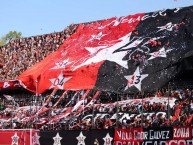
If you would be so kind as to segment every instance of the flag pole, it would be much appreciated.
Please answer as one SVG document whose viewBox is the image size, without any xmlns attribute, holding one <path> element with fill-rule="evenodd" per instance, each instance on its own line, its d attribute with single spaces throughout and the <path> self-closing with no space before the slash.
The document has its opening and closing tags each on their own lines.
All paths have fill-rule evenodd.
<svg viewBox="0 0 193 145">
<path fill-rule="evenodd" d="M 29 114 L 31 118 L 32 115 L 32 104 L 33 98 L 31 98 L 30 103 L 30 111 Z M 31 120 L 30 118 L 29 124 L 29 128 L 31 128 Z"/>
<path fill-rule="evenodd" d="M 168 111 L 167 114 L 168 112 L 168 121 L 170 118 L 170 107 L 169 102 L 170 104 L 169 99 L 170 94 L 171 96 L 171 85 L 169 81 L 168 88 L 168 109 L 167 107 Z"/>
<path fill-rule="evenodd" d="M 13 104 L 12 106 L 13 110 L 11 112 L 11 119 L 10 128 L 13 129 L 13 113 L 15 109 L 15 102 L 13 97 L 12 100 L 11 100 Z"/>
<path fill-rule="evenodd" d="M 142 101 L 142 105 L 141 118 L 141 126 L 143 129 L 143 123 L 144 117 L 143 119 L 144 115 L 143 117 L 144 109 L 143 103 L 144 93 L 142 89 L 141 91 Z"/>
<path fill-rule="evenodd" d="M 117 91 L 117 95 L 116 106 L 116 128 L 118 128 L 118 93 Z"/>
<path fill-rule="evenodd" d="M 12 130 L 13 124 L 13 111 L 9 112 L 11 113 L 11 118 L 10 127 Z M 12 108 L 14 105 L 14 103 L 12 99 L 13 104 Z"/>
<path fill-rule="evenodd" d="M 94 104 L 95 106 L 95 101 L 93 101 L 93 104 L 92 109 L 93 107 L 92 114 L 92 129 L 95 129 L 95 123 L 94 119 L 95 113 L 95 109 Z"/>
<path fill-rule="evenodd" d="M 116 128 L 118 128 L 118 106 L 119 96 L 118 98 L 119 94 L 119 90 L 121 89 L 121 85 L 119 88 L 118 86 L 117 93 L 116 108 Z M 120 95 L 121 95 L 121 94 L 120 93 Z"/>
<path fill-rule="evenodd" d="M 38 95 L 38 82 L 39 81 L 35 80 L 36 86 L 36 96 L 35 103 L 36 103 Z M 36 129 L 38 128 L 38 124 L 37 126 L 38 120 L 38 114 L 36 117 Z M 38 107 L 38 106 L 37 105 L 37 107 Z"/>
<path fill-rule="evenodd" d="M 74 97 L 77 95 L 78 95 L 78 102 L 79 100 L 79 96 L 80 98 L 79 94 L 80 96 L 79 92 L 75 91 L 77 92 L 72 96 L 71 97 L 71 101 L 70 105 L 71 109 L 69 116 L 68 125 L 65 125 L 67 126 L 65 127 L 67 131 L 67 129 L 70 130 L 70 126 L 72 115 L 73 107 L 74 99 L 72 102 L 72 98 L 75 99 Z M 66 127 L 68 126 L 68 128 Z M 77 102 L 76 101 L 76 103 L 77 103 Z"/>
<path fill-rule="evenodd" d="M 94 107 L 97 99 L 100 93 L 100 91 L 98 90 L 93 97 L 94 98 L 90 101 L 93 101 L 92 109 L 93 107 L 92 114 L 92 129 L 95 129 L 95 119 L 94 121 L 95 113 L 95 107 Z"/>
</svg>

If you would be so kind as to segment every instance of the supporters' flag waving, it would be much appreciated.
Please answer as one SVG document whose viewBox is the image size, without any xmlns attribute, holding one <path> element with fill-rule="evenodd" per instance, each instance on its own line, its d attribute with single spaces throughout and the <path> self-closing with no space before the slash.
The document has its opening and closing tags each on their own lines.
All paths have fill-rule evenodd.
<svg viewBox="0 0 193 145">
<path fill-rule="evenodd" d="M 13 97 L 9 95 L 3 94 L 3 95 L 6 99 L 10 101 L 11 101 L 15 99 Z"/>
<path fill-rule="evenodd" d="M 58 50 L 47 57 L 42 61 L 33 66 L 18 77 L 18 80 L 29 90 L 35 92 L 36 88 L 38 88 L 38 93 L 41 93 L 48 89 L 54 88 L 68 90 L 82 90 L 97 89 L 105 91 L 119 92 L 151 91 L 164 86 L 172 79 L 176 77 L 183 69 L 192 69 L 192 64 L 185 61 L 192 57 L 193 35 L 192 36 L 193 24 L 193 7 L 187 7 L 185 8 L 179 8 L 148 13 L 143 13 L 117 18 L 113 18 L 94 22 L 87 24 L 80 24 L 76 32 L 67 39 L 64 42 Z"/>
<path fill-rule="evenodd" d="M 84 100 L 90 91 L 91 90 L 87 90 L 83 95 L 83 97 L 82 95 L 80 99 L 73 108 L 72 111 L 74 111 L 78 109 L 83 103 L 84 105 L 84 101 L 86 100 Z"/>
</svg>

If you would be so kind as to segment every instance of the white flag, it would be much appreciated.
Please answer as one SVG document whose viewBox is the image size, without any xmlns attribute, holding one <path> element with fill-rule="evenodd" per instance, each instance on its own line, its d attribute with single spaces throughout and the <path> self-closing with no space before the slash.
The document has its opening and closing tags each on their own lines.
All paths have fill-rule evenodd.
<svg viewBox="0 0 193 145">
<path fill-rule="evenodd" d="M 3 94 L 3 95 L 6 99 L 10 101 L 14 99 L 13 98 L 12 96 Z"/>
</svg>

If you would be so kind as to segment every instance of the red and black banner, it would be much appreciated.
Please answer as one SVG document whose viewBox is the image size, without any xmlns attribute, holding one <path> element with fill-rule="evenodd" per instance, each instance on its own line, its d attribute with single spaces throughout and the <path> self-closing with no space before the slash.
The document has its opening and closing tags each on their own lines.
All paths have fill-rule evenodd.
<svg viewBox="0 0 193 145">
<path fill-rule="evenodd" d="M 22 87 L 19 82 L 20 81 L 3 81 L 5 82 L 0 82 L 0 90 L 11 89 L 17 89 Z"/>
<path fill-rule="evenodd" d="M 39 131 L 38 130 L 28 129 L 24 130 L 26 129 L 3 129 L 5 130 L 0 130 L 0 136 L 1 136 L 0 140 L 0 144 L 3 145 L 40 145 L 39 138 L 40 138 L 39 133 Z"/>
<path fill-rule="evenodd" d="M 40 144 L 43 145 L 81 145 L 113 145 L 114 139 L 113 141 L 114 134 L 114 130 L 91 130 L 87 131 L 73 130 L 63 131 L 65 130 L 61 131 L 41 131 L 40 134 L 41 138 L 40 139 Z"/>
<path fill-rule="evenodd" d="M 45 131 L 41 131 L 29 129 L 23 130 L 25 129 L 16 130 L 18 129 L 2 130 L 0 132 L 1 139 L 0 140 L 0 144 L 27 145 L 189 145 L 193 144 L 193 140 L 192 127 L 183 127 L 161 127 L 141 128 L 119 129 L 115 129 L 87 130 L 75 130 Z"/>
<path fill-rule="evenodd" d="M 140 128 L 120 129 L 115 129 L 114 144 L 115 145 L 163 145 L 188 145 L 193 144 L 192 136 L 192 127 L 150 127 L 147 128 Z"/>
<path fill-rule="evenodd" d="M 143 13 L 116 18 L 116 17 L 110 19 L 98 21 L 88 24 L 80 24 L 76 32 L 64 41 L 63 45 L 55 52 L 51 54 L 42 61 L 38 63 L 23 73 L 18 78 L 28 90 L 35 92 L 37 84 L 38 93 L 41 93 L 48 89 L 57 88 L 67 90 L 77 90 L 98 89 L 98 90 L 123 93 L 141 91 L 142 89 L 145 91 L 151 91 L 162 87 L 172 80 L 179 76 L 183 71 L 193 70 L 192 64 L 193 30 L 193 7 L 186 7 L 184 8 L 169 9 L 148 13 Z"/>
<path fill-rule="evenodd" d="M 173 137 L 174 141 L 176 139 L 180 140 L 179 139 L 181 140 L 182 139 L 192 139 L 192 127 L 173 127 Z"/>
</svg>

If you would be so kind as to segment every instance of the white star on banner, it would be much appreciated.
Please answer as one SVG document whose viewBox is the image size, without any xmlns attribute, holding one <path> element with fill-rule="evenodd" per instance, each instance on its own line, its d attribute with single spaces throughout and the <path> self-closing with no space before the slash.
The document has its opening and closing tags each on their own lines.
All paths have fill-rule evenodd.
<svg viewBox="0 0 193 145">
<path fill-rule="evenodd" d="M 104 142 L 104 145 L 111 145 L 111 141 L 114 139 L 108 134 L 110 133 L 107 133 L 106 137 L 103 138 Z"/>
<path fill-rule="evenodd" d="M 52 145 L 61 145 L 60 139 L 61 141 L 62 137 L 61 138 L 58 132 L 54 138 L 53 136 L 54 144 Z"/>
<path fill-rule="evenodd" d="M 109 47 L 107 46 L 101 46 L 100 45 L 101 49 L 98 47 L 86 47 L 86 48 L 90 53 L 91 51 L 91 49 L 97 49 L 95 52 L 94 50 L 92 51 L 97 53 L 94 56 L 92 52 L 91 55 L 85 58 L 85 61 L 80 64 L 73 69 L 75 70 L 85 65 L 91 64 L 93 63 L 97 63 L 106 60 L 108 60 L 112 62 L 115 62 L 120 65 L 126 68 L 128 68 L 128 66 L 127 61 L 123 60 L 123 58 L 127 53 L 126 51 L 122 51 L 114 53 L 114 51 L 118 49 L 127 44 L 130 40 L 131 33 L 130 33 L 119 39 L 121 41 Z M 131 48 L 136 45 L 135 44 L 133 44 L 137 42 L 134 42 L 127 46 L 127 49 Z M 142 41 L 141 39 L 139 43 Z"/>
<path fill-rule="evenodd" d="M 160 29 L 157 31 L 157 32 L 165 30 L 170 31 L 172 31 L 175 26 L 177 26 L 177 24 L 172 24 L 172 22 L 170 22 L 165 25 L 160 27 L 156 27 Z"/>
<path fill-rule="evenodd" d="M 93 41 L 95 39 L 99 40 L 104 36 L 108 34 L 104 34 L 101 32 L 96 35 L 91 35 L 92 38 L 87 41 Z"/>
<path fill-rule="evenodd" d="M 40 145 L 39 139 L 40 137 L 37 133 L 37 131 L 34 136 L 32 138 L 32 144 L 35 145 Z"/>
<path fill-rule="evenodd" d="M 61 61 L 63 62 L 56 62 L 54 67 L 50 69 L 58 69 L 65 68 L 67 64 L 71 64 L 69 63 L 69 59 L 65 60 Z"/>
<path fill-rule="evenodd" d="M 94 54 L 100 50 L 101 49 L 106 48 L 106 46 L 97 46 L 99 47 L 95 47 L 95 49 L 94 49 L 90 47 L 85 47 L 86 50 L 90 52 L 90 54 Z"/>
<path fill-rule="evenodd" d="M 16 132 L 14 135 L 15 136 L 10 137 L 12 138 L 12 144 L 10 145 L 18 145 L 19 135 L 18 137 Z"/>
<path fill-rule="evenodd" d="M 148 74 L 145 74 L 141 75 L 139 69 L 139 68 L 138 66 L 133 75 L 129 75 L 124 77 L 128 80 L 128 83 L 125 89 L 126 91 L 128 88 L 129 87 L 135 86 L 138 90 L 142 91 L 141 90 L 141 84 L 142 80 L 148 76 Z"/>
<path fill-rule="evenodd" d="M 61 56 L 64 56 L 62 57 L 66 56 L 67 52 L 63 50 L 61 52 Z"/>
<path fill-rule="evenodd" d="M 76 145 L 85 145 L 85 141 L 84 141 L 86 137 L 82 134 L 82 130 L 77 138 L 76 136 L 77 141 L 78 139 L 78 144 Z"/>
<path fill-rule="evenodd" d="M 70 79 L 71 79 L 71 77 L 65 78 L 62 72 L 60 72 L 59 76 L 56 78 L 48 79 L 51 81 L 52 85 L 51 84 L 50 89 L 56 87 L 60 88 L 58 89 L 63 89 L 64 88 L 64 84 Z"/>
<path fill-rule="evenodd" d="M 166 59 L 167 55 L 166 55 L 168 51 L 167 52 L 163 46 L 161 49 L 155 52 L 151 53 L 148 54 L 152 56 L 147 60 L 149 60 L 154 59 L 158 57 L 165 57 Z M 169 49 L 169 51 L 170 51 L 170 50 Z"/>
</svg>

